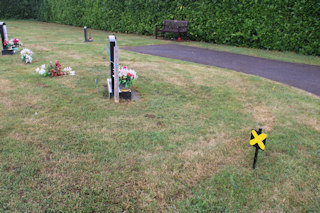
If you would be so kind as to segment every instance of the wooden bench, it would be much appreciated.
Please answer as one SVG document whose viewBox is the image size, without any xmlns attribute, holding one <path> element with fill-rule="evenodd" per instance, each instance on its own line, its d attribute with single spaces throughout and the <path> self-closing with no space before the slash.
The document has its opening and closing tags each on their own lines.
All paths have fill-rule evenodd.
<svg viewBox="0 0 320 213">
<path fill-rule="evenodd" d="M 159 25 L 155 25 L 155 37 L 157 40 L 157 36 L 158 32 L 161 32 L 163 38 L 165 32 L 170 33 L 174 33 L 178 35 L 179 38 L 181 33 L 185 35 L 185 38 L 187 38 L 187 33 L 188 21 L 172 20 L 164 20 L 163 24 Z M 157 27 L 162 27 L 161 29 Z"/>
</svg>

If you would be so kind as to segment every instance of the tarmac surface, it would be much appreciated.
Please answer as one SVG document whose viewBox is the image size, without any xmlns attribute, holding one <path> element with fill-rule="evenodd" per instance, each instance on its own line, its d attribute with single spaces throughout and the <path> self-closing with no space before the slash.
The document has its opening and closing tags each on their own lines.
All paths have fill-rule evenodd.
<svg viewBox="0 0 320 213">
<path fill-rule="evenodd" d="M 296 87 L 314 94 L 320 97 L 320 66 L 285 62 L 274 60 L 257 57 L 238 54 L 212 50 L 181 45 L 167 44 L 163 45 L 155 45 L 122 47 L 121 48 L 129 51 L 175 59 L 213 66 L 224 68 L 236 71 L 259 76 Z"/>
</svg>

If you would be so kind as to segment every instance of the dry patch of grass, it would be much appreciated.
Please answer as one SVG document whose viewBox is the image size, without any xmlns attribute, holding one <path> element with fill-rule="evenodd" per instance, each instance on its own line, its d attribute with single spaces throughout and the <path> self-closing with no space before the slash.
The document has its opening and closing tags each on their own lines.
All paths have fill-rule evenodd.
<svg viewBox="0 0 320 213">
<path fill-rule="evenodd" d="M 259 106 L 254 106 L 251 112 L 252 112 L 253 115 L 259 126 L 264 130 L 268 132 L 272 131 L 274 126 L 275 121 L 275 117 L 271 110 L 267 107 L 262 105 L 257 105 Z"/>
<path fill-rule="evenodd" d="M 8 97 L 9 93 L 11 93 L 15 88 L 14 84 L 12 84 L 9 80 L 5 79 L 0 79 L 0 102 L 4 109 L 9 109 L 14 106 L 13 103 L 13 101 Z"/>
<path fill-rule="evenodd" d="M 51 48 L 49 44 L 29 44 L 24 47 L 30 49 L 34 51 L 35 50 L 42 52 L 50 52 L 51 50 Z"/>
<path fill-rule="evenodd" d="M 320 132 L 320 123 L 318 119 L 313 117 L 312 118 L 308 117 L 310 118 L 303 117 L 303 118 L 298 119 L 305 125 L 311 128 L 312 128 L 317 131 Z"/>
</svg>

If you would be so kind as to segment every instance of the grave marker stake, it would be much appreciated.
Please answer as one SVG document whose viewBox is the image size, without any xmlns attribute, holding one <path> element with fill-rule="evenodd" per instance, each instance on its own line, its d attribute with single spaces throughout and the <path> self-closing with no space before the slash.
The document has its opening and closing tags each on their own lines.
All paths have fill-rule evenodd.
<svg viewBox="0 0 320 213">
<path fill-rule="evenodd" d="M 256 147 L 254 159 L 253 165 L 253 169 L 255 169 L 257 160 L 258 158 L 258 153 L 259 149 L 260 148 Z"/>
<path fill-rule="evenodd" d="M 116 38 L 113 34 L 112 36 L 109 36 L 110 44 L 110 72 L 111 81 L 112 93 L 114 93 L 114 48 L 116 44 Z"/>
<path fill-rule="evenodd" d="M 110 100 L 114 95 L 114 99 L 116 103 L 118 103 L 120 98 L 128 100 L 131 100 L 132 95 L 131 94 L 131 90 L 127 91 L 123 91 L 119 89 L 119 72 L 120 68 L 119 63 L 119 48 L 118 48 L 115 35 L 110 35 L 109 38 L 110 44 L 110 48 L 108 48 L 109 57 L 110 65 L 110 78 L 107 79 L 108 84 L 109 96 Z"/>
<path fill-rule="evenodd" d="M 255 169 L 257 160 L 258 158 L 258 153 L 259 149 L 265 150 L 265 144 L 267 135 L 264 133 L 262 133 L 262 128 L 258 128 L 260 129 L 258 131 L 254 130 L 252 130 L 250 144 L 251 145 L 256 147 L 254 159 L 253 164 L 253 169 Z"/>
<path fill-rule="evenodd" d="M 115 46 L 114 49 L 114 99 L 116 103 L 119 103 L 119 50 L 118 46 Z"/>
<path fill-rule="evenodd" d="M 254 159 L 253 165 L 253 169 L 255 169 L 257 160 L 258 158 L 258 153 L 259 149 L 257 145 L 256 147 Z M 262 128 L 259 128 L 259 131 L 256 132 L 259 134 L 263 133 L 262 132 Z"/>
</svg>

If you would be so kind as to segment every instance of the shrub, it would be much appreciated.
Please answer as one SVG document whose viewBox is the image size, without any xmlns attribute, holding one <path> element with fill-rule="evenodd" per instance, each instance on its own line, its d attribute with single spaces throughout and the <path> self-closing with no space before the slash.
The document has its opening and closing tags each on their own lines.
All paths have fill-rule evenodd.
<svg viewBox="0 0 320 213">
<path fill-rule="evenodd" d="M 275 0 L 200 0 L 196 1 L 190 0 L 28 0 L 2 0 L 0 4 L 0 18 L 33 18 L 43 21 L 60 23 L 78 26 L 87 26 L 92 28 L 118 32 L 126 32 L 150 35 L 154 34 L 154 24 L 160 24 L 165 19 L 189 20 L 189 39 L 222 44 L 285 51 L 293 51 L 304 54 L 320 55 L 320 2 L 316 0 L 285 0 L 281 1 Z"/>
</svg>

